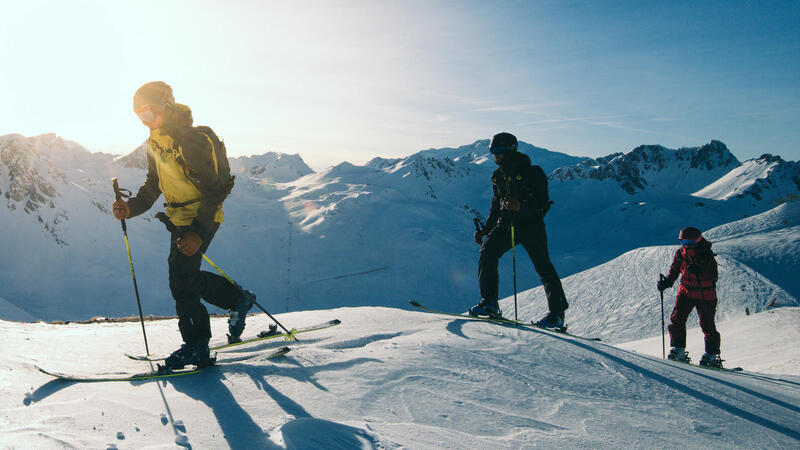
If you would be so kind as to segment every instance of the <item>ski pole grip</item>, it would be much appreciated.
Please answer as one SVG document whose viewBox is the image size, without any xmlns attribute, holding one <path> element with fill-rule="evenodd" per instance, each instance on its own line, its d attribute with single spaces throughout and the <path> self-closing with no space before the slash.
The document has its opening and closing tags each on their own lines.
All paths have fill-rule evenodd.
<svg viewBox="0 0 800 450">
<path fill-rule="evenodd" d="M 483 228 L 481 224 L 480 219 L 476 218 L 473 218 L 474 226 L 475 224 L 476 231 L 482 231 L 482 227 Z"/>
<path fill-rule="evenodd" d="M 168 231 L 172 233 L 173 232 L 177 230 L 177 228 L 170 220 L 166 215 L 164 212 L 159 212 L 155 215 L 155 219 L 156 218 L 164 224 Z"/>
<path fill-rule="evenodd" d="M 113 189 L 114 189 L 116 200 L 120 200 L 122 198 L 117 178 L 112 178 Z"/>
<path fill-rule="evenodd" d="M 662 274 L 659 274 L 661 282 L 662 281 L 666 279 L 666 276 Z"/>
</svg>

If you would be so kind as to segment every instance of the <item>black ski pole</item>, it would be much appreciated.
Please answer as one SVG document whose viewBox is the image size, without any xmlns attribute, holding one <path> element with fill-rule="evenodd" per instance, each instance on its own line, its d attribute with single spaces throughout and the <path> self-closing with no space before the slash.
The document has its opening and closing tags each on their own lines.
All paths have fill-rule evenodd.
<svg viewBox="0 0 800 450">
<path fill-rule="evenodd" d="M 517 310 L 517 290 L 516 269 L 515 246 L 515 230 L 514 221 L 512 218 L 511 223 L 511 235 L 512 257 L 512 267 L 513 289 L 514 296 L 515 316 L 515 321 L 518 321 Z"/>
<path fill-rule="evenodd" d="M 473 221 L 477 232 L 482 232 L 485 226 L 486 225 L 482 224 L 480 219 L 476 217 L 472 219 L 474 220 Z"/>
<path fill-rule="evenodd" d="M 242 287 L 229 276 L 203 253 L 201 251 L 201 256 L 211 265 L 239 291 L 243 296 L 250 297 L 251 294 L 247 293 Z M 272 320 L 287 333 L 287 340 L 293 340 L 300 341 L 296 336 L 296 328 L 291 331 L 285 327 L 271 314 L 254 299 L 251 299 L 256 306 L 260 309 Z M 159 212 L 154 216 L 164 224 L 168 231 L 173 232 L 177 231 L 177 227 L 171 222 L 164 212 Z"/>
<path fill-rule="evenodd" d="M 130 266 L 135 293 L 145 346 L 147 355 L 150 355 L 143 317 L 142 308 L 132 258 L 127 232 L 127 228 L 125 219 L 120 220 Z M 118 178 L 112 178 L 112 182 L 116 200 L 121 200 L 123 197 L 128 198 L 130 197 L 130 191 L 119 189 Z"/>
<path fill-rule="evenodd" d="M 665 349 L 665 334 L 664 329 L 665 325 L 664 320 L 664 313 L 663 294 L 663 290 L 660 290 L 661 306 L 661 317 L 662 351 L 662 358 L 666 358 Z M 659 274 L 661 282 L 667 278 L 663 274 Z"/>
</svg>

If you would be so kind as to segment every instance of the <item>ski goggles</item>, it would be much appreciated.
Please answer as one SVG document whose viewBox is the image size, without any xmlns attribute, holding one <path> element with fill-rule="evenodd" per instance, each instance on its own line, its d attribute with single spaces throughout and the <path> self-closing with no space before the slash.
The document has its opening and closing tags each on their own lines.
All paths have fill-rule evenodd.
<svg viewBox="0 0 800 450">
<path fill-rule="evenodd" d="M 150 124 L 154 122 L 156 118 L 156 114 L 151 110 L 149 106 L 145 106 L 144 108 L 138 111 L 134 111 L 139 118 L 144 124 Z"/>
<path fill-rule="evenodd" d="M 679 239 L 680 244 L 686 246 L 690 245 L 694 245 L 698 243 L 700 239 L 698 238 L 693 240 L 683 239 Z"/>
<path fill-rule="evenodd" d="M 513 151 L 516 149 L 516 145 L 506 145 L 498 144 L 500 145 L 495 145 L 490 147 L 489 151 L 493 154 L 501 154 L 505 153 L 509 151 Z"/>
</svg>

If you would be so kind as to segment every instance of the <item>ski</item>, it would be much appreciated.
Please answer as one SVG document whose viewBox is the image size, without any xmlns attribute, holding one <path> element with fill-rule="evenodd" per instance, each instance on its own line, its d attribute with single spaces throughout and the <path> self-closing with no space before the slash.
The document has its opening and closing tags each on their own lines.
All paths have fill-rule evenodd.
<svg viewBox="0 0 800 450">
<path fill-rule="evenodd" d="M 515 325 L 542 330 L 554 333 L 561 334 L 580 339 L 592 341 L 601 341 L 601 338 L 590 338 L 572 334 L 566 331 L 566 327 L 555 329 L 547 328 L 536 325 L 532 323 L 524 322 L 506 318 L 499 318 L 475 316 L 470 315 L 445 312 L 429 308 L 414 300 L 409 300 L 409 303 L 413 306 L 417 308 L 430 313 L 455 317 L 471 320 L 477 320 L 502 324 L 511 325 Z"/>
<path fill-rule="evenodd" d="M 704 369 L 720 371 L 729 372 L 742 372 L 744 368 L 740 367 L 728 368 L 723 367 L 719 367 L 705 366 L 698 365 L 695 367 L 699 367 Z"/>
<path fill-rule="evenodd" d="M 291 340 L 289 333 L 275 333 L 271 334 L 262 331 L 258 336 L 230 344 L 219 344 L 210 348 L 211 351 L 224 351 L 229 348 L 266 340 L 279 338 L 282 337 L 288 341 Z M 314 325 L 292 330 L 292 335 L 325 329 L 341 324 L 340 319 L 334 319 L 329 321 Z M 139 361 L 162 361 L 169 355 L 139 355 L 124 353 L 128 358 Z"/>
<path fill-rule="evenodd" d="M 283 347 L 278 349 L 273 350 L 265 355 L 263 352 L 254 354 L 217 359 L 214 364 L 202 367 L 190 368 L 186 368 L 177 370 L 165 371 L 163 369 L 140 373 L 126 373 L 122 372 L 93 374 L 70 374 L 48 370 L 38 366 L 34 366 L 41 372 L 54 377 L 60 380 L 79 382 L 103 382 L 126 381 L 142 381 L 171 378 L 195 374 L 218 365 L 223 365 L 252 359 L 261 356 L 265 359 L 273 359 L 286 354 L 290 351 L 290 347 Z"/>
</svg>

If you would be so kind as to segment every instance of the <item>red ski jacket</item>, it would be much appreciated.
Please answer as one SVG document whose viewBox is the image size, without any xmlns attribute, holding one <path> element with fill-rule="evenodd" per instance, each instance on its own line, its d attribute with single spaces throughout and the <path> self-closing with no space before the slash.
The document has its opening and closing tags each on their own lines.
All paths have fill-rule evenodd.
<svg viewBox="0 0 800 450">
<path fill-rule="evenodd" d="M 711 248 L 712 244 L 703 238 L 693 247 L 682 246 L 675 253 L 667 279 L 671 286 L 677 280 L 679 273 L 681 277 L 679 288 L 679 294 L 683 294 L 695 300 L 716 300 L 716 284 L 718 277 L 718 267 Z"/>
</svg>

